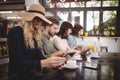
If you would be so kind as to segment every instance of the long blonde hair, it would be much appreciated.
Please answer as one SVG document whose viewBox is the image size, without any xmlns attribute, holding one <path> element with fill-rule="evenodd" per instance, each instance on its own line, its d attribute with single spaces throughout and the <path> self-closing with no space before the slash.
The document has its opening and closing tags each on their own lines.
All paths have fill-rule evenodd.
<svg viewBox="0 0 120 80">
<path fill-rule="evenodd" d="M 23 27 L 24 40 L 27 47 L 34 48 L 34 39 L 35 39 L 37 43 L 37 47 L 40 48 L 41 42 L 41 30 L 39 29 L 34 29 L 32 25 L 32 21 L 23 21 L 21 25 L 22 27 L 23 25 L 22 29 Z"/>
</svg>

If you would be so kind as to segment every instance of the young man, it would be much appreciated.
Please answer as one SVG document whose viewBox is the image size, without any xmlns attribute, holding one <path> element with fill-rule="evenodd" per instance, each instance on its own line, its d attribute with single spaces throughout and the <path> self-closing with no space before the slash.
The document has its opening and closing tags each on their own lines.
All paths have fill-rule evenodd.
<svg viewBox="0 0 120 80">
<path fill-rule="evenodd" d="M 44 30 L 42 36 L 42 43 L 41 47 L 43 51 L 45 56 L 48 57 L 52 56 L 50 55 L 55 55 L 56 56 L 57 55 L 58 56 L 67 54 L 66 53 L 66 51 L 62 50 L 57 51 L 54 46 L 52 42 L 51 40 L 50 42 L 50 37 L 52 37 L 56 34 L 58 27 L 58 22 L 55 18 L 51 17 L 49 17 L 48 20 L 49 20 L 53 23 L 51 24 L 49 24 L 45 22 L 43 22 Z"/>
</svg>

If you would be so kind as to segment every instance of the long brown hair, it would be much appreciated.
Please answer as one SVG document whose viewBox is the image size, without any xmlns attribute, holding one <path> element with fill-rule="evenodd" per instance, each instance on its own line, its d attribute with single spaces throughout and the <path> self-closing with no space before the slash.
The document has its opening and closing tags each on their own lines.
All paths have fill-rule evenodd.
<svg viewBox="0 0 120 80">
<path fill-rule="evenodd" d="M 75 24 L 73 30 L 72 28 L 72 33 L 71 34 L 75 36 L 78 36 L 78 32 L 82 29 L 84 28 L 79 24 Z"/>
</svg>

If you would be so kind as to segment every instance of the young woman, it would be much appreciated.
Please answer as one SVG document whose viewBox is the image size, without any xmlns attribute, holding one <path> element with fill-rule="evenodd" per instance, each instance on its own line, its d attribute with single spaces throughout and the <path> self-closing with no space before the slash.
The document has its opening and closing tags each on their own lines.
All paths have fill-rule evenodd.
<svg viewBox="0 0 120 80">
<path fill-rule="evenodd" d="M 53 41 L 53 43 L 56 48 L 56 49 L 61 50 L 65 50 L 69 53 L 70 52 L 76 52 L 81 53 L 73 48 L 70 48 L 67 42 L 67 39 L 70 34 L 71 34 L 73 27 L 71 23 L 67 22 L 63 22 L 61 25 L 59 32 L 55 35 L 57 36 L 54 36 Z"/>
<path fill-rule="evenodd" d="M 79 38 L 80 38 L 80 37 L 83 33 L 83 27 L 79 24 L 75 24 L 73 30 L 72 28 L 72 33 L 71 34 L 68 38 L 68 43 L 70 47 L 71 48 L 75 48 L 77 50 L 81 51 L 81 54 L 85 54 L 88 50 L 88 48 L 85 48 L 83 49 L 78 46 L 76 39 Z"/>
<path fill-rule="evenodd" d="M 45 59 L 45 58 L 42 53 L 40 48 L 41 42 L 41 35 L 40 26 L 41 26 L 43 21 L 47 22 L 47 23 L 51 24 L 52 22 L 47 19 L 44 15 L 45 11 L 44 7 L 43 7 L 39 4 L 35 4 L 31 5 L 28 11 L 24 13 L 18 14 L 22 17 L 24 21 L 22 24 L 21 22 L 21 26 L 18 26 L 11 29 L 8 34 L 8 38 L 9 56 L 9 74 L 14 74 L 10 76 L 15 76 L 14 79 L 13 78 L 9 78 L 9 80 L 37 80 L 41 80 L 41 76 L 37 77 L 34 75 L 33 71 L 40 71 L 42 68 L 47 67 L 57 67 L 63 64 L 65 59 L 60 57 L 53 56 L 49 58 Z"/>
<path fill-rule="evenodd" d="M 80 38 L 81 34 L 83 34 L 83 27 L 81 25 L 77 24 L 75 24 L 73 30 L 72 28 L 72 33 L 71 34 L 68 38 L 68 43 L 71 48 L 76 47 L 77 47 L 77 43 L 76 38 Z"/>
<path fill-rule="evenodd" d="M 69 35 L 73 32 L 72 31 L 73 27 L 71 23 L 67 22 L 63 22 L 61 25 L 60 29 L 56 36 L 54 36 L 53 43 L 56 48 L 56 49 L 61 50 L 65 50 L 69 53 L 73 53 L 74 52 L 78 54 L 82 54 L 81 55 L 86 53 L 88 49 L 76 49 L 76 47 L 70 47 L 67 40 Z"/>
</svg>

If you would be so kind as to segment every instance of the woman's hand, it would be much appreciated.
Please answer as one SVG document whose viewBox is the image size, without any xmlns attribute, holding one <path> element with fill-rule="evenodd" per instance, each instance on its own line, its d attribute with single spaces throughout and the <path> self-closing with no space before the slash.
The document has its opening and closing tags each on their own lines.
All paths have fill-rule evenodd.
<svg viewBox="0 0 120 80">
<path fill-rule="evenodd" d="M 85 53 L 91 49 L 88 48 L 84 48 L 80 51 L 83 53 Z"/>
<path fill-rule="evenodd" d="M 50 56 L 65 56 L 67 53 L 68 52 L 64 50 L 60 50 L 55 52 Z"/>
<path fill-rule="evenodd" d="M 41 61 L 41 65 L 42 69 L 44 67 L 54 67 L 54 68 L 62 65 L 63 63 L 64 65 L 65 59 L 66 58 L 60 57 L 53 57 L 55 56 L 42 60 Z"/>
</svg>

